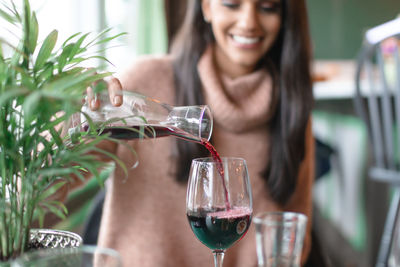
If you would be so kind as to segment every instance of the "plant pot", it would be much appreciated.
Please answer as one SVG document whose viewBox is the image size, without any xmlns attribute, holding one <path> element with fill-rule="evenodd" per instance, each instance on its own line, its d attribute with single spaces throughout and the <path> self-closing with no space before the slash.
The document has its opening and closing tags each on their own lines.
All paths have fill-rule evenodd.
<svg viewBox="0 0 400 267">
<path fill-rule="evenodd" d="M 67 249 L 76 248 L 80 247 L 83 243 L 82 238 L 77 234 L 72 232 L 60 230 L 46 229 L 30 229 L 30 239 L 29 243 L 30 249 L 21 255 L 19 256 L 17 260 L 13 259 L 6 262 L 0 262 L 0 267 L 4 267 L 15 266 L 13 262 L 19 262 L 19 260 L 24 260 L 25 257 L 29 257 L 30 253 L 41 250 L 52 249 Z"/>
</svg>

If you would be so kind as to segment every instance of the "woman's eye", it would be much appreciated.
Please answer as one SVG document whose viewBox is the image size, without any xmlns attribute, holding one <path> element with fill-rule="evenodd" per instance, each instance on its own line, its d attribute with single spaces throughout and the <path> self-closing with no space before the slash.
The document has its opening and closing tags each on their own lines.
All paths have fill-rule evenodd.
<svg viewBox="0 0 400 267">
<path fill-rule="evenodd" d="M 280 7 L 281 7 L 280 3 L 274 2 L 267 2 L 259 5 L 259 9 L 263 12 L 268 13 L 274 13 L 280 11 Z"/>
<path fill-rule="evenodd" d="M 237 2 L 229 1 L 222 1 L 221 4 L 226 7 L 231 9 L 235 9 L 239 7 L 240 6 Z"/>
</svg>

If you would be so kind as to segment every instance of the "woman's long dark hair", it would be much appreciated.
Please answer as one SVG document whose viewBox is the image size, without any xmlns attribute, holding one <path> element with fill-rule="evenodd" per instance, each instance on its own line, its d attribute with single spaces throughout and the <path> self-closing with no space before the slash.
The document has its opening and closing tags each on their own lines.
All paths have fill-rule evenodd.
<svg viewBox="0 0 400 267">
<path fill-rule="evenodd" d="M 310 42 L 306 8 L 304 0 L 282 0 L 281 9 L 282 20 L 280 32 L 276 41 L 268 53 L 260 62 L 260 66 L 267 68 L 273 74 L 274 86 L 274 91 L 277 101 L 273 119 L 267 123 L 271 133 L 270 145 L 269 162 L 266 162 L 266 168 L 263 176 L 267 182 L 267 187 L 273 199 L 282 204 L 286 203 L 294 191 L 297 183 L 299 167 L 305 155 L 305 132 L 313 104 L 312 85 L 310 70 Z M 211 26 L 204 21 L 201 6 L 201 0 L 191 0 L 189 4 L 184 22 L 172 45 L 172 51 L 175 56 L 174 67 L 176 90 L 176 105 L 187 105 L 204 104 L 201 83 L 197 69 L 197 63 L 209 43 L 214 42 Z M 191 159 L 200 156 L 206 156 L 207 152 L 201 146 L 177 139 L 177 179 L 183 181 L 187 180 Z"/>
</svg>

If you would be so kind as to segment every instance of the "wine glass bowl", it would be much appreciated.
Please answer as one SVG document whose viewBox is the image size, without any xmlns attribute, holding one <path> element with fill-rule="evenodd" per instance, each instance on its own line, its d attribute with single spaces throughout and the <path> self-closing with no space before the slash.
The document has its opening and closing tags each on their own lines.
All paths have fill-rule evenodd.
<svg viewBox="0 0 400 267">
<path fill-rule="evenodd" d="M 244 159 L 228 157 L 223 159 L 203 158 L 195 159 L 192 161 L 187 192 L 186 211 L 188 220 L 191 228 L 197 239 L 213 251 L 215 258 L 216 266 L 221 266 L 224 252 L 236 242 L 243 238 L 250 226 L 252 214 L 252 194 L 246 162 Z"/>
</svg>

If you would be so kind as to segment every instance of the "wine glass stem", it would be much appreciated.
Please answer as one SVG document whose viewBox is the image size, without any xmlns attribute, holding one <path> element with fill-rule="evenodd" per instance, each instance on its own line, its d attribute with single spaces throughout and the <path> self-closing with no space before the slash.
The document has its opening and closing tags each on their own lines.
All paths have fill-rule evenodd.
<svg viewBox="0 0 400 267">
<path fill-rule="evenodd" d="M 223 266 L 224 252 L 226 251 L 220 250 L 215 250 L 217 251 L 213 251 L 215 267 L 221 267 Z"/>
</svg>

